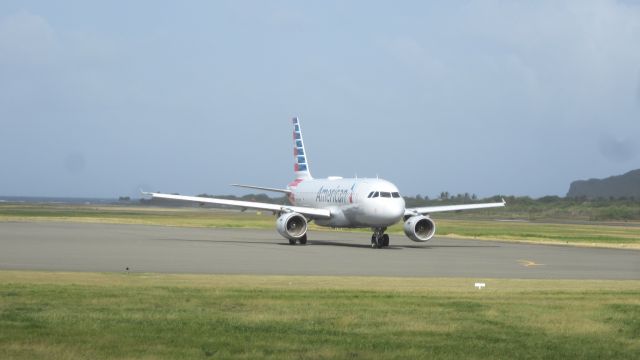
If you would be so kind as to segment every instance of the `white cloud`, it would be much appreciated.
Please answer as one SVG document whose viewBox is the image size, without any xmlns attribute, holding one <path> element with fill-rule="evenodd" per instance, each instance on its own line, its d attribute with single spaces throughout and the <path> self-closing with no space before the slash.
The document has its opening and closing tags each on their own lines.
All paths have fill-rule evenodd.
<svg viewBox="0 0 640 360">
<path fill-rule="evenodd" d="M 42 64 L 50 61 L 56 46 L 55 34 L 52 28 L 43 17 L 31 13 L 26 11 L 22 11 L 0 19 L 0 63 L 9 64 Z"/>
</svg>

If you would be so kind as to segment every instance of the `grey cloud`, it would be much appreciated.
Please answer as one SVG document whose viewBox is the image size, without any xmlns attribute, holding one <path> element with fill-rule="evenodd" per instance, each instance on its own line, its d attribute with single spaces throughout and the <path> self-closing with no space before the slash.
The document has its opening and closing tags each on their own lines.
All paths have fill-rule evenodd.
<svg viewBox="0 0 640 360">
<path fill-rule="evenodd" d="M 625 162 L 634 159 L 636 155 L 636 144 L 630 139 L 618 139 L 608 135 L 604 135 L 600 140 L 599 147 L 599 152 L 608 160 L 614 162 Z"/>
</svg>

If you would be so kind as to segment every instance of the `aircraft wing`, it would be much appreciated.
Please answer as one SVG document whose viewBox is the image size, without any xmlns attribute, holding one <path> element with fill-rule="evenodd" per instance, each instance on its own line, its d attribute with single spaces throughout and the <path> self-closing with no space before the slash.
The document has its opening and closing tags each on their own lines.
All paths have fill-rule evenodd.
<svg viewBox="0 0 640 360">
<path fill-rule="evenodd" d="M 501 207 L 507 206 L 503 198 L 502 202 L 490 203 L 469 204 L 455 205 L 433 206 L 429 207 L 409 208 L 405 210 L 405 216 L 409 216 L 421 214 L 426 214 L 438 212 L 455 211 L 468 210 L 488 208 Z"/>
<path fill-rule="evenodd" d="M 282 212 L 296 212 L 314 218 L 329 218 L 331 215 L 329 209 L 324 209 L 305 207 L 282 205 L 266 203 L 245 201 L 223 199 L 203 197 L 187 196 L 158 193 L 147 192 L 143 192 L 144 195 L 149 195 L 155 198 L 176 200 L 203 203 L 207 203 L 232 206 L 242 208 L 246 208 Z"/>
</svg>

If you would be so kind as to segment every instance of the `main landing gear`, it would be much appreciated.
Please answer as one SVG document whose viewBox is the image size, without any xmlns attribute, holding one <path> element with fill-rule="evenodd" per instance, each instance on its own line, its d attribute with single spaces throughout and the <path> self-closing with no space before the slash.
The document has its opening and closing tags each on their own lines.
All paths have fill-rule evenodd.
<svg viewBox="0 0 640 360">
<path fill-rule="evenodd" d="M 379 248 L 388 247 L 389 245 L 389 238 L 388 234 L 383 233 L 386 231 L 386 227 L 382 227 L 384 228 L 374 228 L 374 233 L 371 238 L 371 247 L 374 248 Z"/>
<path fill-rule="evenodd" d="M 306 245 L 307 243 L 307 234 L 306 234 L 301 237 L 302 238 L 297 239 L 297 242 L 302 245 Z M 289 243 L 290 245 L 294 245 L 296 244 L 296 240 L 294 239 L 289 239 Z"/>
</svg>

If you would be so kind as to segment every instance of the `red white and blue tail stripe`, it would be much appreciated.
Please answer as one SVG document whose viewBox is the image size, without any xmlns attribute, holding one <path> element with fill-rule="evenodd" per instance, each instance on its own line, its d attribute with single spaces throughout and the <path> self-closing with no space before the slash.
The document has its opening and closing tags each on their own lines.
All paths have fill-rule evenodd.
<svg viewBox="0 0 640 360">
<path fill-rule="evenodd" d="M 294 128 L 293 134 L 294 146 L 294 170 L 296 175 L 296 179 L 312 179 L 310 172 L 303 140 L 302 133 L 298 117 L 294 117 L 292 121 Z"/>
</svg>

